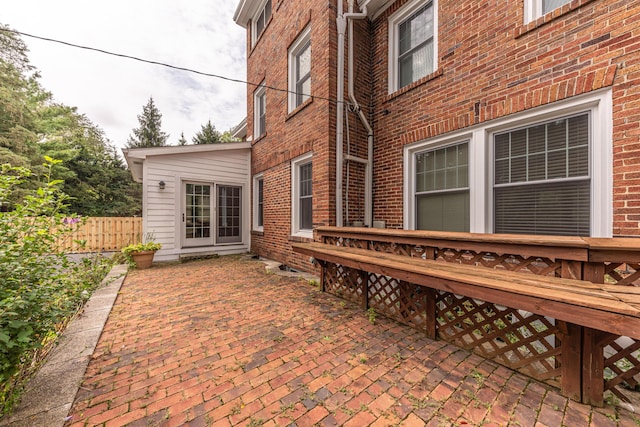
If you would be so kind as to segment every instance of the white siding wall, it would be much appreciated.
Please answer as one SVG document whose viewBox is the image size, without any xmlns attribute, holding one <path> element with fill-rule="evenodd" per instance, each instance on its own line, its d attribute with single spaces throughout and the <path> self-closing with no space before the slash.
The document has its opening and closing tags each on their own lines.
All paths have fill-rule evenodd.
<svg viewBox="0 0 640 427">
<path fill-rule="evenodd" d="M 182 254 L 206 254 L 213 253 L 226 254 L 247 252 L 250 247 L 250 149 L 239 149 L 235 150 L 148 156 L 144 162 L 143 177 L 143 235 L 153 234 L 154 240 L 162 244 L 162 248 L 156 255 L 155 259 L 159 261 L 176 260 Z M 242 185 L 242 228 L 243 240 L 241 244 L 213 246 L 209 247 L 181 248 L 181 219 L 183 198 L 182 181 L 194 181 L 217 184 Z M 159 181 L 165 181 L 166 187 L 162 191 L 159 187 Z"/>
</svg>

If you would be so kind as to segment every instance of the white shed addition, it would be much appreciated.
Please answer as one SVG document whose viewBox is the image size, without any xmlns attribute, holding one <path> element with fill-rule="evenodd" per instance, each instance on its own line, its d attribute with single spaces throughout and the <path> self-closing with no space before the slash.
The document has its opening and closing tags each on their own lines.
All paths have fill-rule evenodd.
<svg viewBox="0 0 640 427">
<path fill-rule="evenodd" d="M 153 236 L 153 240 L 162 244 L 162 248 L 154 258 L 159 261 L 177 260 L 181 257 L 217 254 L 247 253 L 250 248 L 250 158 L 251 154 L 249 141 L 228 143 L 122 149 L 134 180 L 143 183 L 143 236 Z"/>
</svg>

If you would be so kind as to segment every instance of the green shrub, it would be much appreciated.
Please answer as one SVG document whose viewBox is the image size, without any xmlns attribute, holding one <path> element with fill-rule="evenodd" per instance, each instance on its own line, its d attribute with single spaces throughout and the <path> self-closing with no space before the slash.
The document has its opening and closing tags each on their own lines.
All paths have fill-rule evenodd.
<svg viewBox="0 0 640 427">
<path fill-rule="evenodd" d="M 152 251 L 157 251 L 161 249 L 161 244 L 154 242 L 148 242 L 144 243 L 130 244 L 122 249 L 122 253 L 128 256 L 135 252 Z"/>
<path fill-rule="evenodd" d="M 77 311 L 88 298 L 110 268 L 109 262 L 97 256 L 74 264 L 56 245 L 81 222 L 80 218 L 64 216 L 63 211 L 67 197 L 59 188 L 62 182 L 49 179 L 51 170 L 58 161 L 46 157 L 45 183 L 32 194 L 25 197 L 22 203 L 15 204 L 12 210 L 0 213 L 0 406 L 3 414 L 7 413 L 15 402 L 27 378 L 37 366 L 38 360 L 34 360 L 42 357 L 42 348 L 54 342 L 62 327 Z M 0 207 L 7 206 L 10 196 L 30 174 L 30 170 L 3 165 L 0 176 Z"/>
</svg>

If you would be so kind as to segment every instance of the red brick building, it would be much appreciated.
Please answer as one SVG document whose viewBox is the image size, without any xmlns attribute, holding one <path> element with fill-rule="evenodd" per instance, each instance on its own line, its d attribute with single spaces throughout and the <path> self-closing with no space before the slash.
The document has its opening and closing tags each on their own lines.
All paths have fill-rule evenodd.
<svg viewBox="0 0 640 427">
<path fill-rule="evenodd" d="M 312 237 L 312 228 L 322 225 L 359 225 L 475 232 L 610 236 L 640 236 L 640 2 L 613 0 L 513 0 L 499 1 L 441 0 L 327 0 L 241 0 L 234 19 L 247 30 L 247 80 L 258 86 L 248 86 L 248 140 L 252 141 L 252 249 L 259 254 L 308 271 L 309 263 L 291 253 L 290 242 Z"/>
</svg>

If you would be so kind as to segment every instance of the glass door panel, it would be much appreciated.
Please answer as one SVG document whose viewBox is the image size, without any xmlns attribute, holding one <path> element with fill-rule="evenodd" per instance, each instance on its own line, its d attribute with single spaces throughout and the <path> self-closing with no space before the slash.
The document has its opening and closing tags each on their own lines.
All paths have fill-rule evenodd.
<svg viewBox="0 0 640 427">
<path fill-rule="evenodd" d="M 242 242 L 242 213 L 241 198 L 242 188 L 239 186 L 218 185 L 217 188 L 217 238 L 216 236 L 217 243 L 231 243 Z"/>
<path fill-rule="evenodd" d="M 198 183 L 184 183 L 185 202 L 183 216 L 183 229 L 184 233 L 183 246 L 204 246 L 213 244 L 212 225 L 212 184 Z"/>
</svg>

